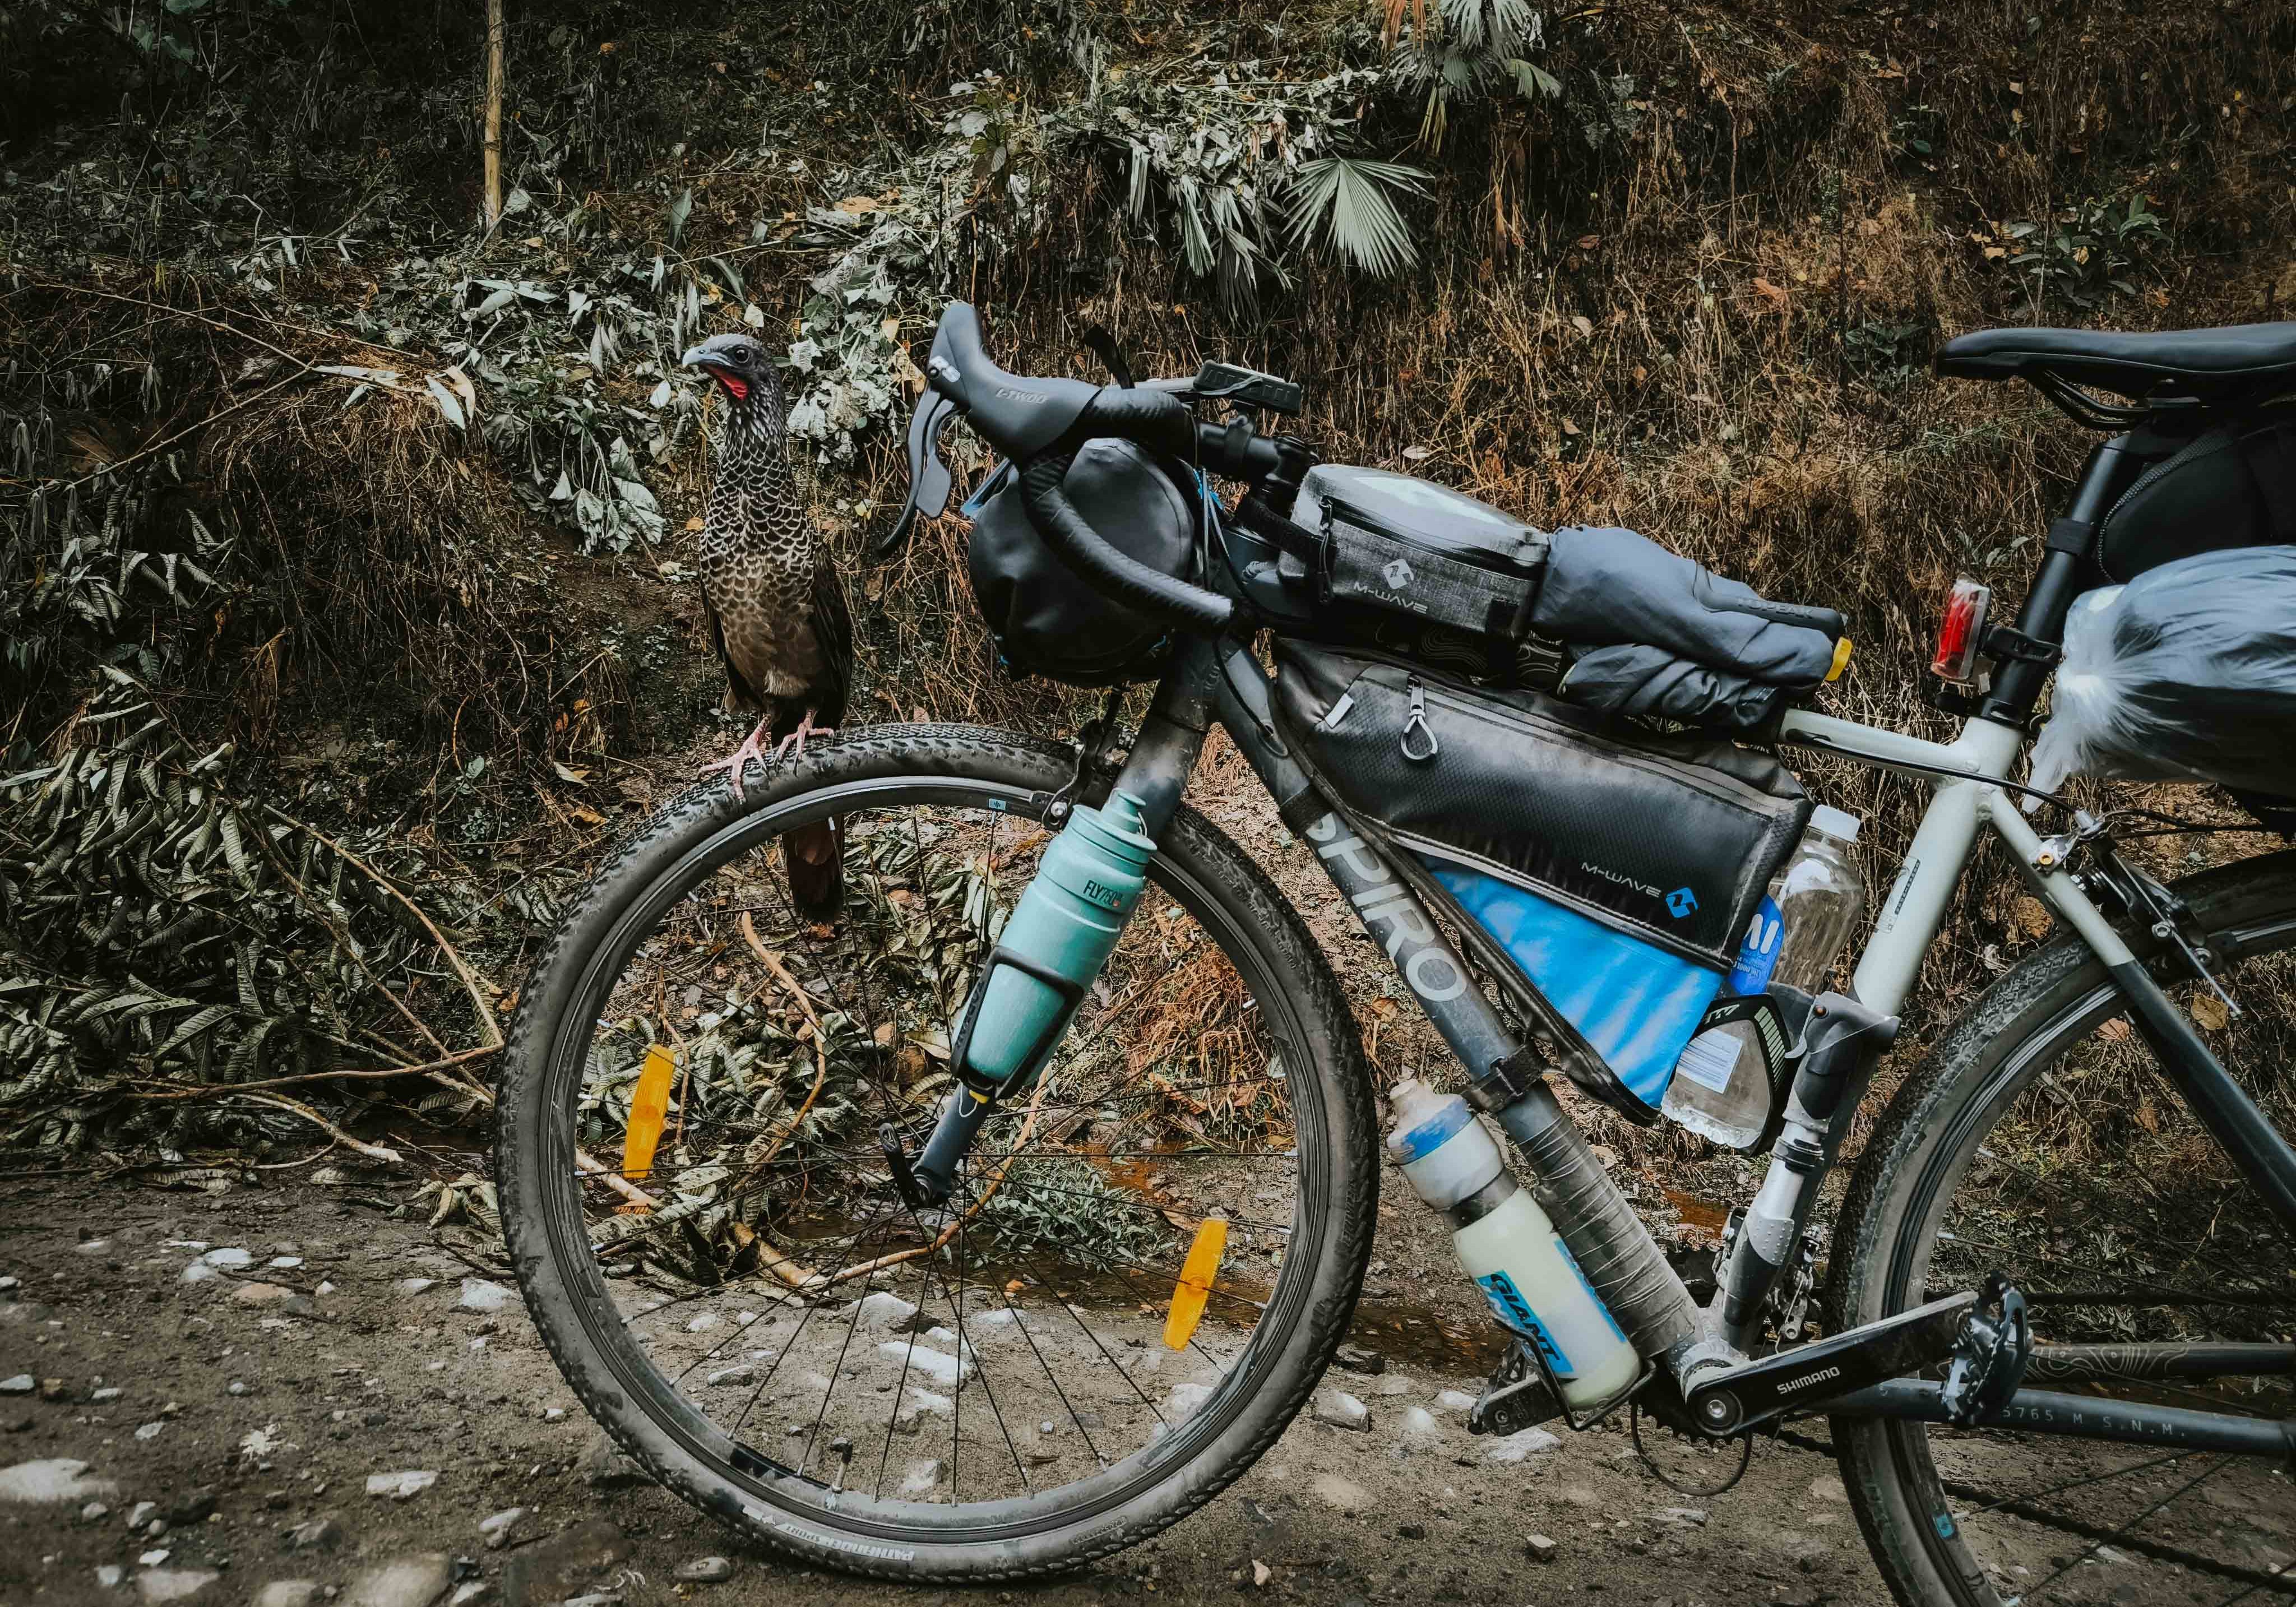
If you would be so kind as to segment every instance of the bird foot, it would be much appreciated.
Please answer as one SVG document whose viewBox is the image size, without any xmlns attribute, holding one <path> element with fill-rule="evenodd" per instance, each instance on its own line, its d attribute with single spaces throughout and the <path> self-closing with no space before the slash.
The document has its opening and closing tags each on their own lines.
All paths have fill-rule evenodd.
<svg viewBox="0 0 2296 1607">
<path fill-rule="evenodd" d="M 732 790 L 738 801 L 744 799 L 742 775 L 748 763 L 754 758 L 763 769 L 770 767 L 760 740 L 768 733 L 769 722 L 761 721 L 737 749 L 728 757 L 710 763 L 703 767 L 703 775 L 721 769 L 729 771 Z"/>
<path fill-rule="evenodd" d="M 797 729 L 783 739 L 775 750 L 776 758 L 793 763 L 804 757 L 806 741 L 810 736 L 828 736 L 835 734 L 833 728 L 817 726 L 813 724 L 812 711 L 808 710 L 801 719 Z"/>
</svg>

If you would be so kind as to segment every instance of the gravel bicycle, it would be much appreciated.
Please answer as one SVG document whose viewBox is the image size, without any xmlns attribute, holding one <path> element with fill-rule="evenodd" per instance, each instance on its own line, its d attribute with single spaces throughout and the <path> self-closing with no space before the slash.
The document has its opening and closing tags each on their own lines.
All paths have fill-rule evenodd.
<svg viewBox="0 0 2296 1607">
<path fill-rule="evenodd" d="M 1234 559 L 1310 455 L 1249 420 L 1298 406 L 1283 381 L 1213 364 L 1194 379 L 1106 387 L 998 369 L 963 306 L 943 317 L 911 436 L 911 522 L 947 505 L 938 432 L 957 414 L 1007 458 L 1041 536 L 1095 590 L 1164 623 L 1153 701 L 1128 744 L 1103 721 L 1068 745 L 973 726 L 912 724 L 844 733 L 748 784 L 697 786 L 625 841 L 570 910 L 521 996 L 501 1090 L 498 1179 L 505 1231 L 530 1310 L 558 1365 L 601 1424 L 666 1486 L 745 1535 L 806 1562 L 917 1581 L 1015 1578 L 1077 1566 L 1175 1523 L 1240 1476 L 1300 1410 L 1349 1326 L 1372 1244 L 1379 1175 L 1376 1097 L 1341 988 L 1291 899 L 1182 793 L 1217 722 L 1456 1054 L 1473 1102 L 1509 1136 L 1556 1233 L 1642 1363 L 1630 1401 L 1679 1432 L 1726 1447 L 1821 1418 L 1882 1578 L 1907 1603 L 2076 1600 L 2140 1578 L 2135 1600 L 2202 1602 L 2289 1590 L 2288 1562 L 2224 1513 L 2286 1510 L 2296 1418 L 2296 1173 L 2289 1064 L 2296 854 L 2275 853 L 2161 882 L 2131 857 L 2123 816 L 2032 822 L 2014 779 L 2094 526 L 2136 471 L 2116 442 L 2098 450 L 2042 553 L 2015 624 L 1976 632 L 1993 674 L 1948 743 L 1791 708 L 1771 739 L 1919 779 L 1932 797 L 1846 988 L 1803 1003 L 1760 1193 L 1734 1217 L 1711 1303 L 1702 1310 L 1550 1086 L 1520 1008 L 1413 869 L 1316 785 L 1292 748 L 1250 638 L 1265 619 Z M 1122 793 L 1153 849 L 1105 962 L 993 1091 L 969 1076 L 970 1037 L 1021 898 L 1070 823 Z M 1971 857 L 1989 832 L 2054 919 L 2058 935 L 1997 978 L 1895 1089 L 1841 1190 L 1834 1165 Z M 2136 423 L 2081 387 L 2167 388 L 2195 407 L 2296 375 L 2296 341 L 2000 331 L 1948 345 L 1942 373 L 2029 378 L 2091 424 Z M 1202 586 L 1118 552 L 1060 491 L 1083 439 L 1131 440 L 1201 471 Z M 812 923 L 788 906 L 774 846 L 794 827 L 842 818 L 849 902 L 837 921 Z M 1478 1407 L 1477 1425 L 1503 1430 L 1562 1413 L 1550 1366 L 1519 1337 Z"/>
</svg>

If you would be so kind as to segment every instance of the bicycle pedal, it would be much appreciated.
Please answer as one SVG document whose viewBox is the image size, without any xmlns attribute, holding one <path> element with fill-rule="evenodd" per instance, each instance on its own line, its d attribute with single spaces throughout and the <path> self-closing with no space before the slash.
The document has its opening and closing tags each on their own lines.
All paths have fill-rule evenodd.
<svg viewBox="0 0 2296 1607">
<path fill-rule="evenodd" d="M 1823 1401 L 1920 1370 L 1952 1355 L 1980 1299 L 1973 1290 L 1949 1296 L 1908 1311 L 1799 1348 L 1700 1377 L 1693 1373 L 1687 1400 L 1692 1419 L 1702 1431 L 1720 1438 L 1741 1433 L 1806 1403 Z"/>
<path fill-rule="evenodd" d="M 1496 1365 L 1467 1417 L 1470 1434 L 1491 1433 L 1504 1438 L 1545 1423 L 1563 1414 L 1563 1405 L 1548 1387 L 1527 1342 L 1517 1338 Z"/>
</svg>

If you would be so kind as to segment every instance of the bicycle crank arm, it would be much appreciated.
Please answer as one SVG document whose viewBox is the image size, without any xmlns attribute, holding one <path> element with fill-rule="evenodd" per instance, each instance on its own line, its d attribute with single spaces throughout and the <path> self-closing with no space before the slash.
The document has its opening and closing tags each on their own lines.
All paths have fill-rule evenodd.
<svg viewBox="0 0 2296 1607">
<path fill-rule="evenodd" d="M 1693 1373 L 1687 1400 L 1691 1418 L 1702 1432 L 1719 1438 L 1742 1433 L 1787 1412 L 1915 1373 L 1951 1356 L 1980 1298 L 1976 1291 L 1964 1291 L 1794 1349 L 1722 1370 Z"/>
</svg>

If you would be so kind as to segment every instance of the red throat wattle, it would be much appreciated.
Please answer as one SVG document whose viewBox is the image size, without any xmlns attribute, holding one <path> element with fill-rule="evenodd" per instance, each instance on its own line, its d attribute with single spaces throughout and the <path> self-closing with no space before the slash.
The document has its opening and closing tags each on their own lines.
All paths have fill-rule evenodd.
<svg viewBox="0 0 2296 1607">
<path fill-rule="evenodd" d="M 720 382 L 733 399 L 736 401 L 745 401 L 750 389 L 749 383 L 745 381 L 721 372 L 718 376 Z"/>
</svg>

